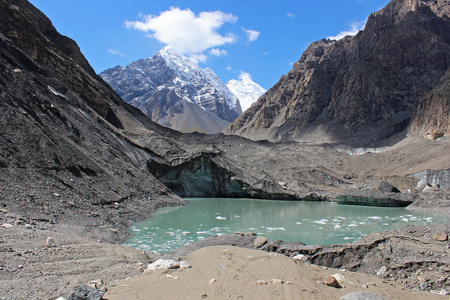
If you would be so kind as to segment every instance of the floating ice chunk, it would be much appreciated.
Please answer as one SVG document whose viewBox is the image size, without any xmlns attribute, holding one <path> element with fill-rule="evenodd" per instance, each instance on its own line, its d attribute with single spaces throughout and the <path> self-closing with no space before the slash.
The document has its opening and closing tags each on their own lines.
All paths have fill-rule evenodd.
<svg viewBox="0 0 450 300">
<path fill-rule="evenodd" d="M 348 227 L 357 227 L 358 225 L 353 223 L 351 224 L 349 224 Z"/>
<path fill-rule="evenodd" d="M 334 227 L 335 230 L 341 229 L 341 226 L 338 224 L 337 223 Z"/>
<path fill-rule="evenodd" d="M 318 220 L 314 221 L 314 223 L 319 224 L 323 224 L 323 225 L 327 224 L 328 220 L 326 219 L 320 219 L 322 220 Z"/>
<path fill-rule="evenodd" d="M 283 227 L 267 227 L 266 229 L 270 231 L 277 231 L 277 230 L 281 231 L 285 231 L 287 230 Z"/>
<path fill-rule="evenodd" d="M 133 228 L 132 231 L 136 232 L 140 232 L 142 230 L 135 228 Z"/>
<path fill-rule="evenodd" d="M 240 218 L 240 216 L 238 215 L 233 216 L 236 218 Z"/>
<path fill-rule="evenodd" d="M 207 232 L 205 231 L 200 231 L 196 232 L 196 234 L 207 234 Z"/>
<path fill-rule="evenodd" d="M 218 220 L 226 220 L 227 218 L 226 217 L 218 216 L 215 218 Z"/>
<path fill-rule="evenodd" d="M 344 237 L 344 240 L 351 240 L 355 238 L 349 237 Z"/>
<path fill-rule="evenodd" d="M 378 220 L 383 219 L 379 216 L 369 216 L 368 219 Z"/>
<path fill-rule="evenodd" d="M 301 225 L 303 223 L 301 222 L 296 222 L 297 225 Z"/>
</svg>

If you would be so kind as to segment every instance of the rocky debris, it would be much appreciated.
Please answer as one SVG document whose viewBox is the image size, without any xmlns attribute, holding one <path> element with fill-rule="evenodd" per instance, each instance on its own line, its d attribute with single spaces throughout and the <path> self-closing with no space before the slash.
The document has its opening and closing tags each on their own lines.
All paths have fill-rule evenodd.
<svg viewBox="0 0 450 300">
<path fill-rule="evenodd" d="M 270 252 L 278 253 L 292 257 L 299 255 L 310 263 L 326 267 L 341 269 L 374 275 L 400 283 L 411 289 L 424 290 L 428 291 L 444 289 L 450 289 L 450 279 L 448 275 L 450 263 L 449 241 L 437 241 L 433 236 L 444 232 L 448 235 L 450 231 L 450 225 L 446 224 L 431 225 L 411 227 L 379 233 L 375 233 L 365 237 L 361 240 L 349 244 L 325 246 L 315 245 L 306 245 L 299 242 L 269 241 L 259 249 Z M 230 245 L 253 249 L 255 237 L 228 234 L 205 239 L 181 249 L 174 253 L 174 257 L 178 257 L 179 253 L 185 255 L 203 247 L 219 245 Z M 342 286 L 352 283 L 335 273 L 337 282 Z M 363 288 L 367 288 L 372 284 L 366 283 Z"/>
<path fill-rule="evenodd" d="M 385 298 L 377 294 L 364 292 L 353 292 L 340 297 L 340 299 L 349 300 L 386 300 Z"/>
<path fill-rule="evenodd" d="M 253 244 L 255 248 L 259 248 L 263 246 L 263 245 L 267 243 L 268 239 L 265 237 L 261 236 L 257 236 L 256 239 L 255 239 Z"/>
<path fill-rule="evenodd" d="M 263 280 L 257 280 L 256 284 L 259 285 L 267 285 L 267 281 Z"/>
<path fill-rule="evenodd" d="M 68 300 L 101 300 L 102 298 L 105 293 L 105 291 L 101 291 L 91 287 L 87 285 L 83 285 L 76 287 L 73 293 L 69 296 Z"/>
<path fill-rule="evenodd" d="M 129 222 L 145 218 L 158 207 L 184 202 L 155 179 L 144 167 L 147 159 L 154 153 L 137 145 L 122 132 L 145 131 L 159 137 L 172 132 L 152 122 L 140 111 L 124 102 L 92 69 L 74 41 L 59 34 L 48 18 L 26 0 L 1 0 L 0 5 L 0 82 L 2 91 L 0 105 L 0 133 L 2 137 L 0 161 L 0 191 L 2 208 L 35 219 L 62 221 L 83 235 L 118 243 L 125 235 Z M 99 233 L 108 225 L 120 231 L 116 234 L 111 232 L 107 234 Z M 113 202 L 121 203 L 119 207 L 114 207 Z M 18 73 L 15 69 L 20 69 L 22 76 Z"/>
<path fill-rule="evenodd" d="M 341 287 L 337 279 L 333 276 L 330 276 L 326 278 L 324 283 L 328 286 L 334 287 L 337 288 L 341 288 Z"/>
</svg>

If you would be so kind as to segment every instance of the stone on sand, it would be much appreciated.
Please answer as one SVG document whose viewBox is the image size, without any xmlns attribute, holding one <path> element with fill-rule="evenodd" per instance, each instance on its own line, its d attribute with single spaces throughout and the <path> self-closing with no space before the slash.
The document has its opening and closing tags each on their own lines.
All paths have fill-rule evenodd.
<svg viewBox="0 0 450 300">
<path fill-rule="evenodd" d="M 254 244 L 253 244 L 255 248 L 259 248 L 263 246 L 266 242 L 267 244 L 268 239 L 267 238 L 262 236 L 258 236 L 254 241 Z"/>
</svg>

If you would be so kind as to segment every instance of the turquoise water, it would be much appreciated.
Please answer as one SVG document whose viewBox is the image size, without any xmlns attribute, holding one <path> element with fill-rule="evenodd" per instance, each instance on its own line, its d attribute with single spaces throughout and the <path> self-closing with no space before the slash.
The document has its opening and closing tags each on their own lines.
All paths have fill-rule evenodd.
<svg viewBox="0 0 450 300">
<path fill-rule="evenodd" d="M 149 220 L 133 224 L 130 229 L 130 235 L 124 243 L 135 248 L 163 253 L 168 253 L 190 243 L 219 234 L 239 232 L 253 232 L 266 237 L 271 240 L 298 241 L 308 244 L 335 244 L 351 242 L 371 233 L 392 229 L 404 228 L 408 225 L 423 225 L 433 223 L 445 223 L 450 221 L 450 217 L 442 215 L 435 215 L 428 213 L 411 212 L 402 208 L 390 208 L 344 205 L 326 202 L 286 201 L 280 201 L 245 199 L 197 198 L 188 199 L 188 206 L 164 208 L 154 213 Z"/>
</svg>

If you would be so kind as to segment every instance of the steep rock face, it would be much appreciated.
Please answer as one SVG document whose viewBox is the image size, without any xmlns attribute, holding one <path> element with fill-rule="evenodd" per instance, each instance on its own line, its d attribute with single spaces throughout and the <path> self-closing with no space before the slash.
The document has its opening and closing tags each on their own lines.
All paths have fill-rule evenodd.
<svg viewBox="0 0 450 300">
<path fill-rule="evenodd" d="M 436 139 L 450 136 L 450 69 L 443 77 L 440 83 L 420 101 L 417 111 L 414 116 L 411 123 L 409 133 L 411 135 L 418 136 L 429 139 Z"/>
<path fill-rule="evenodd" d="M 290 139 L 303 138 L 309 134 L 320 132 L 329 136 L 328 141 L 348 141 L 348 137 L 357 137 L 357 142 L 367 144 L 374 141 L 386 138 L 405 129 L 413 112 L 417 109 L 420 99 L 436 86 L 450 65 L 450 9 L 447 1 L 431 1 L 393 0 L 383 9 L 369 17 L 365 30 L 353 37 L 347 37 L 338 41 L 323 40 L 311 44 L 290 72 L 286 75 L 248 110 L 226 129 L 226 133 L 234 133 L 249 137 L 277 139 Z"/>
<path fill-rule="evenodd" d="M 184 132 L 191 132 L 195 131 L 209 133 L 217 133 L 237 118 L 242 111 L 238 100 L 211 69 L 202 69 L 194 62 L 188 58 L 178 54 L 167 46 L 150 58 L 138 60 L 124 67 L 118 66 L 103 72 L 99 75 L 127 102 L 142 110 L 156 122 L 162 125 Z"/>
<path fill-rule="evenodd" d="M 4 208 L 24 214 L 40 215 L 43 220 L 58 219 L 73 223 L 75 232 L 82 224 L 112 225 L 124 229 L 129 223 L 119 214 L 126 214 L 132 219 L 144 218 L 158 206 L 183 202 L 145 170 L 145 162 L 155 154 L 135 144 L 122 131 L 146 130 L 155 135 L 172 133 L 167 129 L 154 123 L 139 110 L 125 103 L 91 68 L 74 41 L 59 34 L 45 16 L 26 0 L 0 0 L 0 141 L 0 199 Z M 120 207 L 119 211 L 110 211 L 115 201 Z M 89 231 L 93 235 L 98 228 L 94 225 Z M 65 217 L 65 213 L 70 214 L 70 220 Z M 143 177 L 147 180 L 135 180 Z"/>
</svg>

